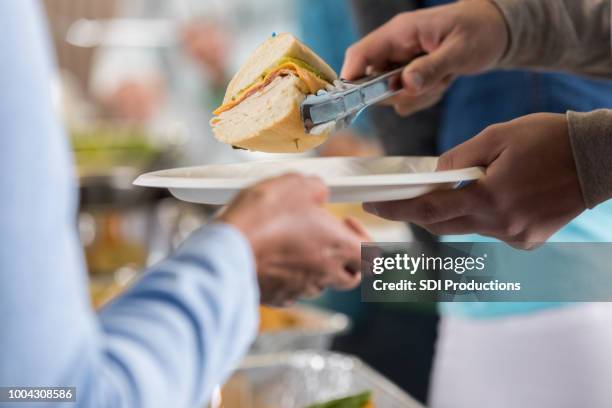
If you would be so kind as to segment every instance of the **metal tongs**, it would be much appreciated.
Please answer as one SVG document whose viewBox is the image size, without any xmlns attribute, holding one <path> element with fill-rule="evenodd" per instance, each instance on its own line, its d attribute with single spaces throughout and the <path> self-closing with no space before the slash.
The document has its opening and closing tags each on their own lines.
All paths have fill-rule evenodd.
<svg viewBox="0 0 612 408">
<path fill-rule="evenodd" d="M 333 126 L 335 131 L 348 127 L 365 108 L 378 103 L 398 93 L 401 89 L 400 77 L 405 66 L 403 66 L 381 74 L 368 76 L 356 81 L 347 81 L 342 79 L 336 82 L 333 87 L 326 90 L 321 90 L 315 95 L 308 95 L 300 106 L 302 120 L 307 133 L 317 133 L 316 128 L 325 128 Z"/>
</svg>

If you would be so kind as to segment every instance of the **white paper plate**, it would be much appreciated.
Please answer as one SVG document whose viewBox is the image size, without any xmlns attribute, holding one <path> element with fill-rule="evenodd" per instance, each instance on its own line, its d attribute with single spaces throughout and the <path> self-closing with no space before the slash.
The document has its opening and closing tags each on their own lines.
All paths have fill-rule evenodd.
<svg viewBox="0 0 612 408">
<path fill-rule="evenodd" d="M 332 202 L 373 202 L 414 198 L 436 189 L 452 188 L 462 182 L 479 179 L 484 173 L 482 169 L 477 167 L 448 171 L 435 172 L 437 157 L 379 157 L 373 158 L 333 157 L 331 158 L 309 158 L 265 161 L 180 168 L 149 173 L 140 176 L 134 181 L 135 185 L 149 187 L 168 188 L 175 197 L 185 201 L 210 204 L 225 204 L 241 190 L 265 178 L 289 172 L 320 176 L 330 189 Z"/>
</svg>

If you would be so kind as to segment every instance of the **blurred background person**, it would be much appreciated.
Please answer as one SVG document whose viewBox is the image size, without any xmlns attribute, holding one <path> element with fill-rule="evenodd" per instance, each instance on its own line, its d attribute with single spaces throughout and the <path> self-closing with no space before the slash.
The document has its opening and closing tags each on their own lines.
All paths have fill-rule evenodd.
<svg viewBox="0 0 612 408">
<path fill-rule="evenodd" d="M 71 101 L 67 118 L 73 121 L 83 115 L 82 106 L 89 105 L 86 119 L 105 119 L 145 126 L 150 131 L 161 133 L 172 131 L 181 133 L 188 141 L 182 148 L 184 164 L 197 164 L 262 157 L 257 154 L 245 154 L 214 142 L 208 123 L 212 111 L 221 101 L 228 81 L 251 51 L 273 32 L 295 31 L 294 5 L 280 0 L 267 0 L 255 3 L 244 0 L 212 1 L 179 0 L 175 1 L 147 0 L 132 0 L 100 2 L 89 0 L 44 0 L 62 72 L 62 84 L 76 100 Z"/>
<path fill-rule="evenodd" d="M 612 315 L 612 308 L 607 304 L 571 304 L 544 302 L 527 303 L 447 303 L 441 305 L 442 318 L 436 349 L 436 362 L 431 395 L 433 406 L 451 406 L 459 395 L 466 396 L 468 378 L 478 378 L 484 389 L 469 394 L 473 401 L 494 398 L 504 391 L 490 388 L 492 378 L 507 382 L 507 392 L 515 392 L 520 378 L 521 390 L 529 390 L 528 395 L 537 396 L 552 390 L 562 395 L 574 392 L 563 385 L 564 380 L 592 372 L 606 373 L 608 349 L 584 347 L 574 351 L 572 359 L 565 359 L 568 346 L 588 342 L 592 338 L 607 338 L 609 330 L 604 316 Z M 374 106 L 370 113 L 388 154 L 440 154 L 474 136 L 491 124 L 507 121 L 530 113 L 543 112 L 564 113 L 568 110 L 585 111 L 612 106 L 612 84 L 606 81 L 589 79 L 573 75 L 527 71 L 493 71 L 486 74 L 457 78 L 438 105 L 404 118 L 399 117 L 391 108 Z M 612 204 L 608 203 L 582 215 L 552 237 L 551 242 L 612 242 Z M 453 2 L 448 0 L 396 1 L 352 0 L 362 34 L 366 34 L 401 12 Z M 443 237 L 444 241 L 480 242 L 488 240 L 478 236 Z M 564 377 L 558 373 L 570 364 L 583 370 Z M 416 334 L 407 327 L 405 336 L 391 337 L 400 341 Z M 558 343 L 559 327 L 563 327 L 564 341 Z M 433 239 L 424 233 L 416 234 L 426 240 Z M 575 331 L 577 325 L 583 326 L 584 330 Z M 551 359 L 559 363 L 548 365 Z M 466 377 L 466 383 L 457 379 Z M 403 363 L 410 366 L 407 358 Z"/>
<path fill-rule="evenodd" d="M 90 90 L 113 117 L 144 123 L 154 128 L 175 123 L 183 126 L 188 136 L 184 151 L 186 164 L 196 164 L 233 161 L 244 155 L 216 142 L 209 127 L 211 112 L 221 103 L 227 83 L 235 71 L 253 49 L 274 31 L 292 31 L 291 7 L 278 0 L 267 0 L 255 3 L 243 0 L 212 1 L 182 0 L 173 1 L 153 0 L 128 0 L 122 2 L 116 13 L 117 18 L 151 23 L 159 29 L 159 44 L 137 47 L 120 44 L 100 47 L 95 57 Z M 154 32 L 146 34 L 155 38 Z"/>
</svg>

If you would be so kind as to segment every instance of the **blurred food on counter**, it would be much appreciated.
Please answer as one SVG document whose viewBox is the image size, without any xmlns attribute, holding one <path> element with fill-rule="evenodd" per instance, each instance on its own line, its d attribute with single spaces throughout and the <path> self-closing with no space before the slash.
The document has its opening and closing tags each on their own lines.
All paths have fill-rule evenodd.
<svg viewBox="0 0 612 408">
<path fill-rule="evenodd" d="M 379 142 L 375 139 L 362 136 L 351 130 L 344 130 L 337 133 L 319 148 L 319 155 L 324 157 L 341 156 L 364 157 L 383 156 L 384 152 Z"/>
<path fill-rule="evenodd" d="M 361 203 L 333 203 L 326 204 L 326 208 L 334 215 L 340 219 L 351 218 L 355 219 L 362 224 L 374 242 L 406 242 L 412 240 L 412 234 L 410 229 L 405 223 L 386 220 L 368 213 L 364 211 Z"/>
<path fill-rule="evenodd" d="M 216 398 L 212 402 L 210 408 L 231 408 L 235 407 L 254 408 L 253 402 L 254 400 L 252 384 L 249 381 L 248 377 L 239 373 L 235 373 L 218 391 Z"/>
<path fill-rule="evenodd" d="M 236 374 L 222 387 L 217 407 L 222 408 L 227 408 L 238 407 L 245 408 L 250 407 L 257 408 L 259 407 L 252 404 L 253 398 L 253 392 L 246 377 Z M 375 408 L 372 398 L 372 391 L 365 391 L 358 394 L 331 400 L 326 402 L 312 404 L 301 408 Z M 279 408 L 280 406 L 274 406 L 261 406 L 261 408 Z"/>
<path fill-rule="evenodd" d="M 90 275 L 90 289 L 93 304 L 98 307 L 109 301 L 124 290 L 143 267 L 157 262 L 165 257 L 174 249 L 192 232 L 205 222 L 212 210 L 204 206 L 198 206 L 180 202 L 168 197 L 145 196 L 149 201 L 134 201 L 133 196 L 127 198 L 116 190 L 114 194 L 102 194 L 98 196 L 90 192 L 82 202 L 78 223 L 80 237 L 85 250 L 87 264 Z"/>
<path fill-rule="evenodd" d="M 93 228 L 97 230 L 90 242 L 84 242 L 86 259 L 91 275 L 106 275 L 111 274 L 119 270 L 128 268 L 137 271 L 144 267 L 147 255 L 144 245 L 136 240 L 137 237 L 132 237 L 134 229 L 128 230 L 122 227 L 124 223 L 123 215 L 118 212 L 99 212 L 95 214 L 90 214 L 89 219 L 85 221 L 85 215 L 81 214 L 81 230 L 88 228 Z M 84 222 L 93 222 L 95 225 L 84 226 Z"/>
<path fill-rule="evenodd" d="M 181 132 L 174 133 L 158 134 L 145 130 L 141 126 L 100 121 L 86 124 L 72 126 L 70 133 L 80 188 L 80 206 L 79 227 L 90 273 L 96 275 L 112 273 L 118 269 L 127 267 L 138 270 L 145 266 L 148 256 L 150 235 L 156 222 L 154 218 L 157 204 L 168 195 L 164 192 L 135 188 L 132 184 L 133 179 L 141 172 L 167 166 L 176 161 L 178 156 L 177 147 L 181 145 L 182 137 Z"/>
<path fill-rule="evenodd" d="M 209 408 L 395 408 L 423 408 L 420 404 L 386 379 L 356 358 L 342 354 L 314 350 L 289 353 L 276 353 L 248 356 L 230 379 L 221 388 L 211 403 Z"/>
<path fill-rule="evenodd" d="M 298 313 L 291 309 L 287 309 L 273 308 L 265 306 L 260 306 L 260 323 L 259 332 L 271 332 L 296 328 L 303 324 L 303 320 Z"/>
<path fill-rule="evenodd" d="M 375 407 L 372 401 L 372 391 L 365 391 L 358 394 L 329 401 L 323 403 L 319 403 L 313 404 L 306 408 L 375 408 Z"/>
<path fill-rule="evenodd" d="M 119 271 L 116 275 L 111 276 L 95 277 L 90 280 L 89 288 L 90 292 L 91 302 L 94 308 L 98 310 L 117 296 L 127 289 L 127 288 L 137 275 L 134 270 L 128 269 Z"/>
<path fill-rule="evenodd" d="M 135 168 L 139 170 L 152 168 L 154 163 L 164 151 L 163 147 L 160 143 L 155 143 L 142 127 L 131 125 L 121 125 L 101 122 L 102 123 L 75 127 L 71 128 L 70 135 L 78 172 L 80 176 L 107 174 L 117 167 L 126 167 Z"/>
<path fill-rule="evenodd" d="M 282 309 L 263 306 L 260 309 L 260 332 L 251 347 L 250 354 L 261 354 L 310 349 L 322 350 L 329 349 L 334 338 L 339 335 L 346 332 L 350 327 L 350 320 L 346 315 L 303 303 L 299 303 L 294 306 Z"/>
</svg>

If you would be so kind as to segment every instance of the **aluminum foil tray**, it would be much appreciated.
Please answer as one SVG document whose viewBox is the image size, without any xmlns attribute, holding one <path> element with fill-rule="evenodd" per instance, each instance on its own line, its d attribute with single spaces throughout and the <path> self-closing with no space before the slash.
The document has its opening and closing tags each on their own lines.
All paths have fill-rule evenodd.
<svg viewBox="0 0 612 408">
<path fill-rule="evenodd" d="M 350 327 L 350 318 L 344 314 L 330 311 L 317 307 L 302 305 L 294 306 L 294 310 L 309 321 L 308 327 L 299 327 L 276 331 L 264 332 L 260 333 L 252 345 L 249 354 L 268 354 L 289 351 L 303 350 L 307 349 L 312 350 L 325 350 L 330 348 L 333 338 L 347 331 Z"/>
<path fill-rule="evenodd" d="M 323 351 L 303 351 L 299 352 L 251 356 L 247 357 L 239 369 L 225 386 L 220 407 L 227 408 L 304 408 L 311 404 L 351 395 L 367 390 L 373 391 L 375 408 L 422 408 L 422 405 L 405 393 L 398 387 L 356 358 L 341 354 Z"/>
</svg>

